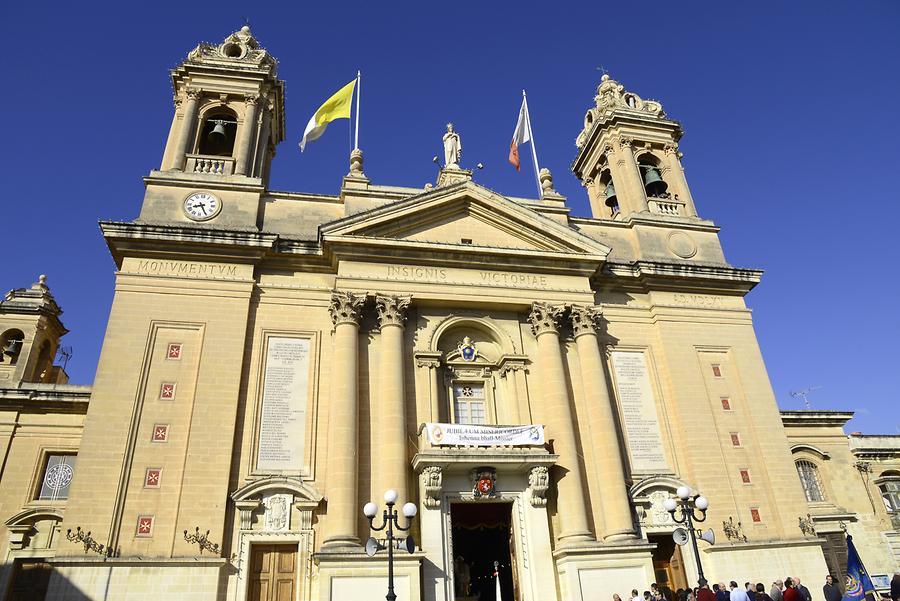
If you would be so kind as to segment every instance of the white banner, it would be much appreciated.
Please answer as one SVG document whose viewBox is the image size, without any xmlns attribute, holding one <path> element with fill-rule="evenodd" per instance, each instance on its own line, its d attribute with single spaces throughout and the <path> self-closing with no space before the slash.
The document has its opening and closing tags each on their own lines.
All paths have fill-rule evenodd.
<svg viewBox="0 0 900 601">
<path fill-rule="evenodd" d="M 505 445 L 543 445 L 545 441 L 544 436 L 544 429 L 543 425 L 497 426 L 435 423 L 425 423 L 428 441 L 432 444 L 441 445 L 486 446 Z"/>
</svg>

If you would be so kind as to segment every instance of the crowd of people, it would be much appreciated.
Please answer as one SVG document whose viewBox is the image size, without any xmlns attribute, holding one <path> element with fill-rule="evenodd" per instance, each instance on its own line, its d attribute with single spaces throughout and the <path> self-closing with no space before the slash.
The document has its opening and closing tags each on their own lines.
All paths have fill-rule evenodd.
<svg viewBox="0 0 900 601">
<path fill-rule="evenodd" d="M 720 583 L 709 585 L 706 579 L 700 579 L 699 586 L 692 589 L 678 589 L 674 591 L 665 586 L 661 587 L 655 583 L 641 594 L 637 589 L 632 589 L 630 598 L 623 600 L 619 594 L 613 594 L 613 601 L 812 601 L 812 594 L 798 576 L 775 580 L 768 588 L 764 583 L 745 582 L 742 587 L 734 580 L 728 584 Z M 843 594 L 842 590 L 831 575 L 827 575 L 822 589 L 825 601 L 841 601 Z"/>
</svg>

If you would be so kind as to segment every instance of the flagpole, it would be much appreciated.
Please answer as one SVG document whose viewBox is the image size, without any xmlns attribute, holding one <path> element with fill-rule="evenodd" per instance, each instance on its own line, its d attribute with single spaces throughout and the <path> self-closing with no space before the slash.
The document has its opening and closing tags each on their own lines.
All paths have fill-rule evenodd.
<svg viewBox="0 0 900 601">
<path fill-rule="evenodd" d="M 538 187 L 538 198 L 541 198 L 542 194 L 542 190 L 540 182 L 539 169 L 539 165 L 536 150 L 536 145 L 530 121 L 530 116 L 527 103 L 527 96 L 525 91 L 523 88 L 523 100 L 525 107 L 525 112 L 526 122 L 530 139 L 537 185 Z"/>
<path fill-rule="evenodd" d="M 359 69 L 357 74 L 356 97 L 356 111 L 355 134 L 355 149 L 359 149 L 358 139 L 359 133 L 359 118 L 360 104 L 361 82 L 361 74 Z"/>
</svg>

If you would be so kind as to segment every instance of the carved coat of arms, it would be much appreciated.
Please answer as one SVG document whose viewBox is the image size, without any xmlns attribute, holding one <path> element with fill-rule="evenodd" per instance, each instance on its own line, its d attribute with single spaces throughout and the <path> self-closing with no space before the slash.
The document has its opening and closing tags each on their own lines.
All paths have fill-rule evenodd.
<svg viewBox="0 0 900 601">
<path fill-rule="evenodd" d="M 461 356 L 464 361 L 474 361 L 477 357 L 478 354 L 476 346 L 469 336 L 465 336 L 462 341 L 458 345 L 458 350 Z"/>
<path fill-rule="evenodd" d="M 476 498 L 485 497 L 491 498 L 496 496 L 496 471 L 492 468 L 477 468 L 474 472 L 474 484 L 473 493 Z"/>
</svg>

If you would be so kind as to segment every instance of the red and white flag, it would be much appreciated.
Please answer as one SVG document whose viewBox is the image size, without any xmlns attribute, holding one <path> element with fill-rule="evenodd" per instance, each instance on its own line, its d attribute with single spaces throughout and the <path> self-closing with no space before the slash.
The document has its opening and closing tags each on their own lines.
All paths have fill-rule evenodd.
<svg viewBox="0 0 900 601">
<path fill-rule="evenodd" d="M 523 102 L 521 106 L 516 128 L 513 134 L 508 157 L 509 162 L 515 167 L 517 171 L 520 171 L 520 162 L 518 146 L 531 141 L 530 123 L 528 118 L 527 101 L 523 96 Z"/>
</svg>

